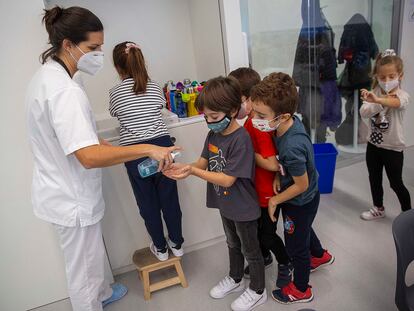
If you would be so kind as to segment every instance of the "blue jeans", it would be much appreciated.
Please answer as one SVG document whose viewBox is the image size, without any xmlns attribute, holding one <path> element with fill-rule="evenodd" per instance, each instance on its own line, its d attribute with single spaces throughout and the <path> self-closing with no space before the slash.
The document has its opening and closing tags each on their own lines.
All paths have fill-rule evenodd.
<svg viewBox="0 0 414 311">
<path fill-rule="evenodd" d="M 162 218 L 164 219 L 168 231 L 169 239 L 176 244 L 181 245 L 184 241 L 182 234 L 182 215 L 180 207 L 176 181 L 165 177 L 162 173 L 157 173 L 151 176 L 144 178 L 140 176 L 137 168 L 138 164 L 145 160 L 146 158 L 136 160 L 127 162 L 126 161 L 125 165 L 138 206 L 140 214 L 144 220 L 146 228 L 153 242 L 158 249 L 164 249 L 166 246 L 166 242 L 163 229 Z M 168 147 L 173 145 L 169 136 L 162 137 L 153 139 L 142 143 Z"/>
<path fill-rule="evenodd" d="M 311 201 L 301 206 L 298 206 L 287 203 L 280 204 L 282 211 L 284 227 L 285 245 L 294 268 L 294 284 L 300 291 L 304 292 L 308 287 L 310 271 L 310 256 L 321 257 L 323 256 L 324 251 L 316 234 L 312 228 L 312 224 L 316 215 L 318 209 L 320 198 L 319 191 Z"/>
</svg>

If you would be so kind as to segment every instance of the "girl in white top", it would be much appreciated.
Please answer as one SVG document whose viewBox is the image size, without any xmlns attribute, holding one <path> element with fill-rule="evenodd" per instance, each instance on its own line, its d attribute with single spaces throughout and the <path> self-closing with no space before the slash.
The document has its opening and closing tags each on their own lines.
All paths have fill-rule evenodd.
<svg viewBox="0 0 414 311">
<path fill-rule="evenodd" d="M 43 19 L 49 36 L 50 48 L 42 54 L 42 65 L 32 79 L 28 88 L 26 99 L 29 139 L 34 159 L 34 167 L 32 189 L 32 200 L 35 215 L 54 225 L 59 235 L 65 260 L 69 294 L 74 311 L 102 310 L 103 306 L 119 299 L 127 292 L 126 287 L 116 283 L 111 288 L 104 278 L 104 268 L 105 254 L 101 231 L 100 222 L 104 214 L 104 202 L 102 196 L 101 168 L 146 156 L 161 161 L 161 168 L 172 163 L 171 151 L 177 149 L 146 145 L 123 147 L 113 146 L 97 137 L 94 117 L 86 94 L 83 90 L 72 78 L 78 70 L 93 75 L 103 66 L 103 53 L 101 49 L 103 42 L 103 26 L 98 17 L 88 10 L 78 7 L 62 8 L 57 7 L 46 11 Z"/>
<path fill-rule="evenodd" d="M 373 72 L 374 79 L 373 90 L 369 91 L 365 89 L 360 90 L 364 102 L 360 109 L 360 113 L 363 118 L 369 118 L 370 125 L 369 130 L 366 158 L 373 201 L 373 207 L 368 211 L 362 213 L 361 218 L 365 220 L 372 220 L 385 217 L 385 210 L 383 204 L 383 190 L 382 183 L 384 167 L 392 188 L 398 197 L 402 211 L 411 209 L 411 202 L 410 195 L 402 180 L 402 174 L 405 145 L 403 127 L 403 119 L 410 100 L 409 94 L 400 88 L 403 75 L 403 60 L 395 54 L 394 50 L 390 50 L 385 51 L 377 56 Z"/>
</svg>

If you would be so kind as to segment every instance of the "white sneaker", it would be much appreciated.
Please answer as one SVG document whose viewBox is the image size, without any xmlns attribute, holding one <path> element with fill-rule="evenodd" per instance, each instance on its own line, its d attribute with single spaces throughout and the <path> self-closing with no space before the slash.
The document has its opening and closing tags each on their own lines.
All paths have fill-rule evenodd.
<svg viewBox="0 0 414 311">
<path fill-rule="evenodd" d="M 249 288 L 247 288 L 242 295 L 235 300 L 231 305 L 231 309 L 234 311 L 247 311 L 251 310 L 260 305 L 265 303 L 267 300 L 267 294 L 266 290 L 260 295 L 255 292 Z"/>
<path fill-rule="evenodd" d="M 361 213 L 361 218 L 364 220 L 368 220 L 366 221 L 373 220 L 383 218 L 385 217 L 385 210 L 380 210 L 376 207 L 374 206 L 368 211 Z"/>
<path fill-rule="evenodd" d="M 176 248 L 176 244 L 169 239 L 167 239 L 167 243 L 169 248 L 173 253 L 176 257 L 182 257 L 184 255 L 184 251 L 182 247 L 182 245 L 180 248 Z"/>
<path fill-rule="evenodd" d="M 152 241 L 149 247 L 152 253 L 156 256 L 158 260 L 163 261 L 169 260 L 168 259 L 169 256 L 168 249 L 163 253 L 164 252 L 160 252 L 154 244 Z"/>
<path fill-rule="evenodd" d="M 210 296 L 213 298 L 218 299 L 222 298 L 231 293 L 243 291 L 245 288 L 245 283 L 243 278 L 238 284 L 231 277 L 227 276 L 222 280 L 214 287 L 210 290 Z"/>
</svg>

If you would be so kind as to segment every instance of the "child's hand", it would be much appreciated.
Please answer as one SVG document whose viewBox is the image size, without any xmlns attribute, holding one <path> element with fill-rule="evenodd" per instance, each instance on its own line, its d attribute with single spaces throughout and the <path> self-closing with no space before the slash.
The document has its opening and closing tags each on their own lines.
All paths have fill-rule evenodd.
<svg viewBox="0 0 414 311">
<path fill-rule="evenodd" d="M 370 102 L 376 103 L 378 102 L 378 98 L 373 92 L 369 91 L 366 89 L 361 89 L 361 99 L 365 101 Z"/>
<path fill-rule="evenodd" d="M 179 163 L 173 163 L 169 168 L 162 171 L 163 174 L 167 177 L 171 179 L 178 180 L 183 179 L 187 177 L 191 174 L 192 169 L 191 165 Z"/>
<path fill-rule="evenodd" d="M 280 193 L 281 190 L 280 177 L 279 173 L 277 173 L 276 172 L 275 177 L 273 181 L 273 190 L 276 195 Z"/>
<path fill-rule="evenodd" d="M 277 198 L 278 197 L 274 196 L 273 197 L 269 199 L 268 206 L 268 213 L 270 218 L 272 222 L 276 222 L 277 220 L 277 219 L 274 214 L 275 214 L 278 203 L 277 202 Z"/>
</svg>

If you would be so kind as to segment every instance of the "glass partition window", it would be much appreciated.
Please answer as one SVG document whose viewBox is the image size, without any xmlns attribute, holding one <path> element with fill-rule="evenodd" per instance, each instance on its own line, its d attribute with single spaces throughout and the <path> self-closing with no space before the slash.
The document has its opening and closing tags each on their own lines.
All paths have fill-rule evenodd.
<svg viewBox="0 0 414 311">
<path fill-rule="evenodd" d="M 291 74 L 298 87 L 300 101 L 298 110 L 306 129 L 315 143 L 330 142 L 336 144 L 343 157 L 350 157 L 365 150 L 367 127 L 359 115 L 359 108 L 361 104 L 359 90 L 363 88 L 370 88 L 372 82 L 371 77 L 372 63 L 379 51 L 390 48 L 393 11 L 393 0 L 349 0 L 345 6 L 341 0 L 304 0 L 300 1 L 282 0 L 241 0 L 242 29 L 247 34 L 250 65 L 263 77 L 272 72 L 282 71 Z"/>
</svg>

